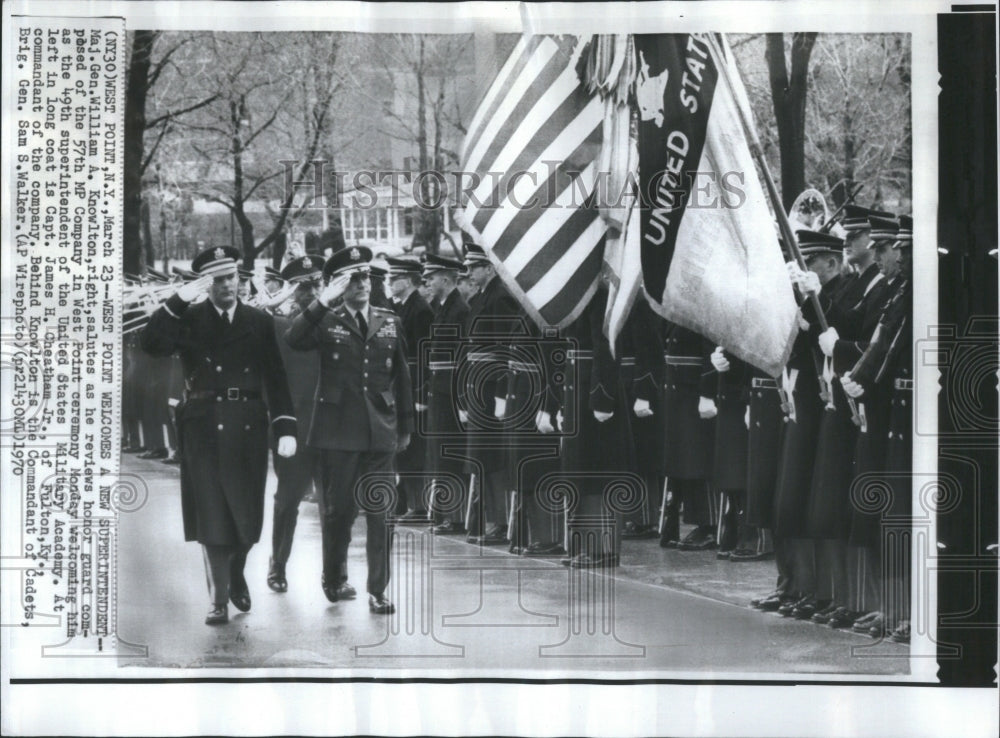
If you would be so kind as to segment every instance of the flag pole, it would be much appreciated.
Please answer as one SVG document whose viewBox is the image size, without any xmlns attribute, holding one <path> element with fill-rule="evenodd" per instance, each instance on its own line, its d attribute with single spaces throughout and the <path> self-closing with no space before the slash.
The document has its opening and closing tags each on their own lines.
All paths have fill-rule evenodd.
<svg viewBox="0 0 1000 738">
<path fill-rule="evenodd" d="M 719 62 L 718 66 L 733 100 L 745 135 L 748 141 L 751 154 L 760 168 L 773 209 L 776 214 L 780 230 L 790 252 L 801 270 L 807 271 L 805 262 L 766 161 L 754 127 L 747 117 L 730 75 L 727 61 L 720 48 L 714 34 L 708 33 L 709 43 Z M 824 333 L 829 327 L 816 293 L 809 292 L 809 296 L 821 329 Z"/>
</svg>

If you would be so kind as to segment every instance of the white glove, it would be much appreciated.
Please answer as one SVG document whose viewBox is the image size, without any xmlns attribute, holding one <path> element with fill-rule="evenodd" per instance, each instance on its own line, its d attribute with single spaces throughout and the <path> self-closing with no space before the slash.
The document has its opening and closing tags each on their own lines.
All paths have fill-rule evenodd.
<svg viewBox="0 0 1000 738">
<path fill-rule="evenodd" d="M 819 346 L 824 355 L 832 358 L 834 350 L 834 346 L 837 340 L 839 340 L 839 335 L 836 329 L 831 327 L 818 336 L 818 340 Z"/>
<path fill-rule="evenodd" d="M 710 419 L 715 417 L 718 413 L 716 405 L 713 399 L 702 396 L 701 395 L 699 398 L 698 408 L 699 416 L 703 419 Z"/>
<path fill-rule="evenodd" d="M 750 408 L 748 404 L 745 412 L 744 419 L 744 423 L 747 429 L 751 428 L 750 427 Z"/>
<path fill-rule="evenodd" d="M 654 414 L 652 409 L 648 400 L 637 398 L 635 401 L 633 408 L 634 413 L 637 417 L 642 418 L 650 417 Z"/>
<path fill-rule="evenodd" d="M 278 455 L 284 458 L 288 458 L 294 456 L 297 450 L 297 440 L 295 436 L 283 436 L 278 439 L 277 450 Z"/>
<path fill-rule="evenodd" d="M 468 423 L 469 417 L 468 412 L 462 409 L 459 409 L 458 412 L 459 419 L 462 424 Z"/>
<path fill-rule="evenodd" d="M 545 434 L 554 432 L 551 416 L 548 412 L 540 411 L 536 415 L 535 423 L 536 425 L 536 429 L 541 433 Z"/>
<path fill-rule="evenodd" d="M 416 412 L 423 412 L 427 410 L 428 406 L 424 404 L 419 403 L 415 403 L 415 408 Z"/>
<path fill-rule="evenodd" d="M 185 302 L 189 303 L 193 301 L 197 298 L 207 293 L 207 291 L 214 278 L 206 275 L 190 282 L 185 283 L 178 289 L 176 293 L 179 298 Z"/>
<path fill-rule="evenodd" d="M 503 398 L 495 398 L 495 407 L 494 414 L 496 419 L 501 420 L 504 418 L 505 414 L 506 404 L 506 400 Z"/>
<path fill-rule="evenodd" d="M 561 409 L 557 411 L 556 418 L 556 426 L 561 430 L 564 424 L 564 417 L 562 413 Z"/>
<path fill-rule="evenodd" d="M 841 385 L 847 395 L 853 399 L 856 399 L 860 397 L 864 394 L 864 387 L 850 379 L 850 374 L 846 372 L 842 378 L 841 376 Z"/>
<path fill-rule="evenodd" d="M 730 370 L 731 366 L 725 355 L 723 347 L 717 346 L 710 357 L 711 362 L 716 371 L 722 373 Z"/>
<path fill-rule="evenodd" d="M 603 423 L 612 418 L 614 413 L 608 413 L 595 410 L 593 413 L 595 418 L 599 423 Z"/>
<path fill-rule="evenodd" d="M 351 274 L 343 274 L 331 280 L 323 289 L 318 296 L 319 302 L 325 307 L 329 307 L 331 303 L 344 293 L 350 281 Z"/>
<path fill-rule="evenodd" d="M 818 275 L 814 272 L 810 271 L 802 272 L 802 276 L 799 283 L 799 287 L 802 292 L 806 294 L 813 293 L 819 294 L 821 290 L 821 286 Z"/>
<path fill-rule="evenodd" d="M 397 451 L 403 451 L 410 445 L 411 436 L 409 433 L 405 433 L 397 437 Z"/>
<path fill-rule="evenodd" d="M 785 262 L 789 278 L 793 285 L 798 286 L 803 273 L 797 262 L 793 261 Z"/>
</svg>

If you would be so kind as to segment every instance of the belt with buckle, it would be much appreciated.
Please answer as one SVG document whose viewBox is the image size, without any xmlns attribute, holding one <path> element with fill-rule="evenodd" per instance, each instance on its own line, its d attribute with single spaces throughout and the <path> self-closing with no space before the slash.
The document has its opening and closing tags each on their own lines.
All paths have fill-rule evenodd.
<svg viewBox="0 0 1000 738">
<path fill-rule="evenodd" d="M 262 393 L 258 390 L 247 390 L 232 387 L 221 390 L 202 390 L 187 393 L 187 400 L 245 401 L 250 400 L 258 400 L 262 398 Z"/>
<path fill-rule="evenodd" d="M 679 356 L 667 354 L 664 354 L 664 360 L 667 365 L 674 366 L 701 366 L 703 361 L 701 357 L 695 356 Z"/>
<path fill-rule="evenodd" d="M 912 391 L 914 387 L 914 381 L 909 379 L 895 379 L 894 386 L 896 390 Z"/>
<path fill-rule="evenodd" d="M 778 385 L 776 379 L 754 377 L 752 380 L 752 388 L 757 389 L 778 389 Z"/>
</svg>

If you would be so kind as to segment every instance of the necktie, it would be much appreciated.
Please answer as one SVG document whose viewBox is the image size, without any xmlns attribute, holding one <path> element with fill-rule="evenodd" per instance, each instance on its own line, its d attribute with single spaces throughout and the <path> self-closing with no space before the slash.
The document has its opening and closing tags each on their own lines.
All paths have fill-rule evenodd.
<svg viewBox="0 0 1000 738">
<path fill-rule="evenodd" d="M 363 336 L 367 336 L 368 327 L 365 319 L 362 312 L 360 310 L 356 315 L 357 320 L 359 328 Z"/>
<path fill-rule="evenodd" d="M 225 311 L 222 313 L 223 321 L 226 327 L 228 327 L 231 325 L 231 321 L 230 316 L 228 311 Z"/>
</svg>

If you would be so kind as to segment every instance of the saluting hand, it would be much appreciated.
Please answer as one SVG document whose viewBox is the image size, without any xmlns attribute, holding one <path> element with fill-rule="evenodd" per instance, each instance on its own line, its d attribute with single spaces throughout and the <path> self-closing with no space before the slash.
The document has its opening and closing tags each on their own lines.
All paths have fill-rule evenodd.
<svg viewBox="0 0 1000 738">
<path fill-rule="evenodd" d="M 297 440 L 295 436 L 283 436 L 278 439 L 277 450 L 278 455 L 284 458 L 288 458 L 294 456 L 297 450 Z"/>
<path fill-rule="evenodd" d="M 722 346 L 717 346 L 710 357 L 711 363 L 718 373 L 723 373 L 729 371 L 731 367 L 730 363 L 726 357 Z"/>
<path fill-rule="evenodd" d="M 350 281 L 351 274 L 343 274 L 331 280 L 323 289 L 318 296 L 318 301 L 325 307 L 329 307 L 331 303 L 344 293 Z"/>
<path fill-rule="evenodd" d="M 186 283 L 178 289 L 176 293 L 179 298 L 185 302 L 189 303 L 201 296 L 207 293 L 209 287 L 215 278 L 207 275 Z"/>
</svg>

